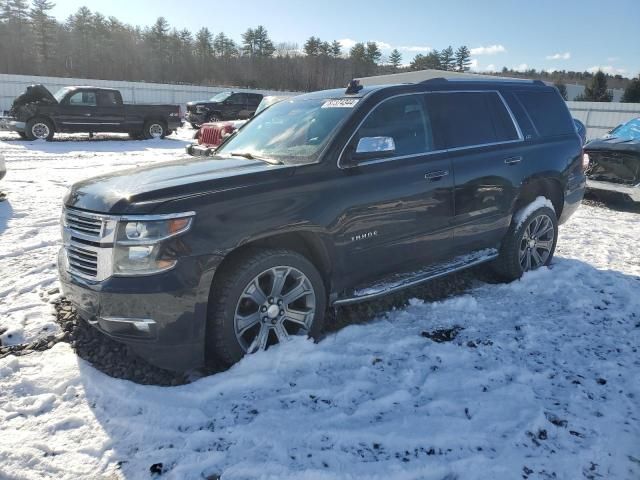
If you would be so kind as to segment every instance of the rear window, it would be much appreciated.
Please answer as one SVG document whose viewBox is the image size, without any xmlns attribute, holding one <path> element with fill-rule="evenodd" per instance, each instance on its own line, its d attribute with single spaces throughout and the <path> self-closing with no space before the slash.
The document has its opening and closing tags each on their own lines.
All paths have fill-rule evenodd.
<svg viewBox="0 0 640 480">
<path fill-rule="evenodd" d="M 469 146 L 489 144 L 520 139 L 518 133 L 510 116 L 498 94 L 494 92 L 444 92 L 427 94 L 428 107 L 433 116 L 434 132 L 440 132 L 446 139 L 446 146 L 450 148 L 469 147 Z"/>
<path fill-rule="evenodd" d="M 540 136 L 550 136 L 571 134 L 575 134 L 575 127 L 562 98 L 556 92 L 538 91 L 528 91 L 526 92 L 517 92 L 516 96 L 527 112 L 531 120 Z"/>
</svg>

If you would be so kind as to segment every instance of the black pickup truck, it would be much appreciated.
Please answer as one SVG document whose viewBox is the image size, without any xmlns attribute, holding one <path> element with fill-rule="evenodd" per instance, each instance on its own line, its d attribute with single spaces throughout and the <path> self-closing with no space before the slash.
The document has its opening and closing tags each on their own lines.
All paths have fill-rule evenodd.
<svg viewBox="0 0 640 480">
<path fill-rule="evenodd" d="M 64 199 L 63 244 L 59 257 L 59 273 L 64 293 L 88 322 L 162 367 L 177 369 L 196 367 L 212 356 L 229 363 L 295 335 L 319 335 L 327 308 L 368 300 L 486 261 L 507 281 L 552 262 L 559 226 L 579 207 L 584 193 L 586 160 L 569 111 L 557 90 L 538 81 L 462 81 L 435 79 L 423 83 L 361 88 L 355 81 L 347 88 L 306 94 L 275 104 L 250 120 L 208 157 L 189 157 L 98 177 L 75 184 Z"/>
<path fill-rule="evenodd" d="M 78 86 L 65 87 L 52 94 L 44 85 L 30 85 L 26 91 L 15 99 L 8 116 L 0 119 L 0 128 L 17 131 L 20 136 L 29 140 L 40 139 L 51 140 L 56 132 L 86 132 L 91 134 L 99 132 L 127 132 L 133 138 L 147 139 L 164 137 L 182 125 L 179 105 L 142 105 L 124 104 L 120 92 L 114 89 Z"/>
</svg>

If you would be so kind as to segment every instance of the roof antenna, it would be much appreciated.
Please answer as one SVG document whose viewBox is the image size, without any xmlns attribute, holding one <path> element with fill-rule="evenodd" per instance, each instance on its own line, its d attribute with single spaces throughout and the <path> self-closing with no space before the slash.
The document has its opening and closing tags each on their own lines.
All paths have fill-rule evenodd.
<svg viewBox="0 0 640 480">
<path fill-rule="evenodd" d="M 345 92 L 347 94 L 355 94 L 359 92 L 359 91 L 363 89 L 363 87 L 360 83 L 360 81 L 356 79 L 352 79 L 349 83 Z"/>
</svg>

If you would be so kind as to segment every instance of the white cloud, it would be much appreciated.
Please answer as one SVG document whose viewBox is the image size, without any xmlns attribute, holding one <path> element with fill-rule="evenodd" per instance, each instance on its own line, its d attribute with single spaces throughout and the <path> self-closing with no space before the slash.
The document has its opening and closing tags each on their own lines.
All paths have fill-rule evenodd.
<svg viewBox="0 0 640 480">
<path fill-rule="evenodd" d="M 529 70 L 529 68 L 528 64 L 524 63 L 523 63 L 513 67 L 513 70 L 520 72 L 524 72 L 528 70 Z"/>
<path fill-rule="evenodd" d="M 432 50 L 432 47 L 428 46 L 419 46 L 415 45 L 413 46 L 400 46 L 396 47 L 397 49 L 401 51 L 412 52 L 428 52 Z"/>
<path fill-rule="evenodd" d="M 586 70 L 591 73 L 595 73 L 600 70 L 605 73 L 613 75 L 618 74 L 626 74 L 627 70 L 623 68 L 618 68 L 611 65 L 607 65 L 603 66 L 598 65 L 596 66 L 592 66 Z"/>
<path fill-rule="evenodd" d="M 546 56 L 547 61 L 548 60 L 567 60 L 571 58 L 571 53 L 569 52 L 565 52 L 563 53 L 554 53 L 556 54 Z"/>
<path fill-rule="evenodd" d="M 496 44 L 498 45 L 482 46 L 470 49 L 470 53 L 473 55 L 494 55 L 498 53 L 502 53 L 506 52 L 506 48 L 500 44 Z"/>
<path fill-rule="evenodd" d="M 479 70 L 479 63 L 477 59 L 471 57 L 469 66 L 470 70 L 474 70 L 475 71 Z"/>
<path fill-rule="evenodd" d="M 494 64 L 489 64 L 483 69 L 484 71 L 493 72 L 497 71 L 496 65 Z"/>
<path fill-rule="evenodd" d="M 340 39 L 337 41 L 341 44 L 342 48 L 347 50 L 352 48 L 356 43 L 359 43 L 357 41 L 349 38 L 343 38 L 345 39 Z"/>
</svg>

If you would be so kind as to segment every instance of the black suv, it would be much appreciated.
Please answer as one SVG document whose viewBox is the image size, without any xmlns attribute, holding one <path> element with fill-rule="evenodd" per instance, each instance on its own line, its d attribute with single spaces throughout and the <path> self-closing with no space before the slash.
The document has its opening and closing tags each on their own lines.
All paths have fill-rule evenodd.
<svg viewBox="0 0 640 480">
<path fill-rule="evenodd" d="M 210 122 L 215 122 L 223 120 L 231 120 L 248 119 L 254 114 L 263 97 L 263 94 L 253 93 L 237 92 L 227 91 L 218 94 L 206 101 L 197 101 L 187 103 L 187 107 L 186 120 L 191 123 L 192 127 L 199 128 L 202 124 Z"/>
<path fill-rule="evenodd" d="M 278 103 L 255 117 L 222 144 L 213 157 L 188 158 L 94 178 L 75 184 L 64 200 L 63 246 L 58 260 L 64 294 L 76 305 L 79 315 L 111 337 L 126 343 L 154 364 L 180 370 L 197 366 L 213 355 L 231 364 L 247 354 L 300 334 L 316 336 L 321 332 L 326 308 L 367 300 L 486 261 L 505 279 L 517 279 L 527 270 L 550 264 L 556 244 L 559 225 L 579 207 L 585 187 L 583 152 L 571 116 L 557 90 L 537 81 L 450 81 L 439 79 L 422 83 L 362 88 L 355 82 L 347 88 L 306 94 Z"/>
</svg>

